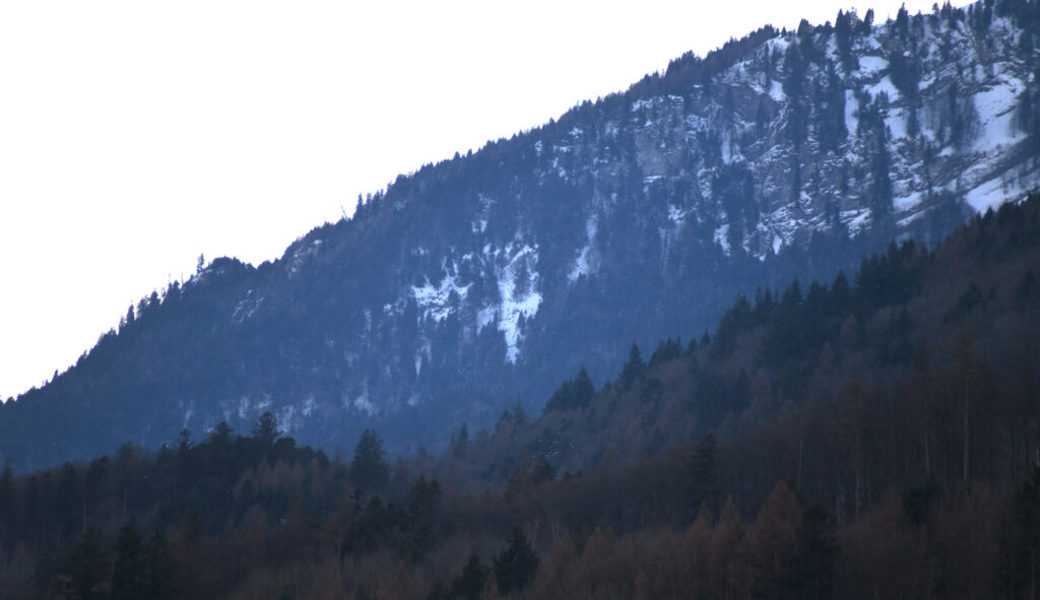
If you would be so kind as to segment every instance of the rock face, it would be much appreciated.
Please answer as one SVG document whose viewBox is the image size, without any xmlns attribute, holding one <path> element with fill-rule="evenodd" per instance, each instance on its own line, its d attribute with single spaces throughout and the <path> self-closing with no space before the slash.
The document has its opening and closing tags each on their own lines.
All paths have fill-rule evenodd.
<svg viewBox="0 0 1040 600">
<path fill-rule="evenodd" d="M 894 239 L 936 240 L 971 214 L 1022 196 L 1040 184 L 1040 60 L 1030 33 L 1040 24 L 1036 2 L 1007 1 L 900 18 L 878 26 L 853 14 L 840 14 L 834 26 L 803 26 L 788 34 L 766 27 L 701 59 L 687 55 L 673 62 L 664 75 L 646 77 L 627 92 L 576 107 L 557 122 L 405 176 L 358 207 L 353 218 L 315 229 L 289 247 L 281 260 L 255 267 L 219 258 L 186 283 L 144 300 L 123 328 L 107 335 L 71 369 L 46 386 L 0 407 L 0 456 L 23 468 L 91 457 L 127 441 L 153 446 L 172 441 L 183 427 L 199 436 L 222 420 L 246 431 L 263 411 L 273 411 L 286 433 L 329 449 L 352 447 L 363 427 L 376 427 L 394 452 L 436 445 L 463 422 L 482 427 L 515 402 L 537 411 L 553 388 L 584 364 L 599 383 L 615 374 L 634 339 L 644 346 L 667 336 L 700 334 L 738 294 L 785 284 L 794 276 L 828 278 Z"/>
</svg>

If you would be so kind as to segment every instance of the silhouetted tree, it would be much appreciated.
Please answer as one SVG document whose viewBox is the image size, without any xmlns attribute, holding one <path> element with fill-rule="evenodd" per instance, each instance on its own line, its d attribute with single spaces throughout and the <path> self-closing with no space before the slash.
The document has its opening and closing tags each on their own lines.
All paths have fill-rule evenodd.
<svg viewBox="0 0 1040 600">
<path fill-rule="evenodd" d="M 439 531 L 436 514 L 438 509 L 441 492 L 439 484 L 435 479 L 428 479 L 424 476 L 420 476 L 413 484 L 406 499 L 406 508 L 409 524 L 406 542 L 406 553 L 411 559 L 416 561 L 422 558 L 424 554 L 435 546 L 439 540 Z"/>
<path fill-rule="evenodd" d="M 355 449 L 353 459 L 350 465 L 350 480 L 357 488 L 373 490 L 380 490 L 386 485 L 389 475 L 389 466 L 385 458 L 382 442 L 374 430 L 365 429 Z"/>
<path fill-rule="evenodd" d="M 630 349 L 629 358 L 623 367 L 619 378 L 619 382 L 622 388 L 627 391 L 644 375 L 646 367 L 639 348 L 637 344 L 633 343 Z"/>
<path fill-rule="evenodd" d="M 90 527 L 84 533 L 80 540 L 65 558 L 51 586 L 52 597 L 63 599 L 78 600 L 102 600 L 108 596 L 108 576 L 109 562 L 101 546 L 99 533 L 94 527 Z"/>
<path fill-rule="evenodd" d="M 139 600 L 147 598 L 148 586 L 147 557 L 141 540 L 132 524 L 127 524 L 122 529 L 116 542 L 112 579 L 111 594 L 112 600 Z"/>
<path fill-rule="evenodd" d="M 462 572 L 454 581 L 452 586 L 451 597 L 467 600 L 476 600 L 481 597 L 487 577 L 487 571 L 481 564 L 479 559 L 475 554 L 471 554 Z"/>
<path fill-rule="evenodd" d="M 507 545 L 494 559 L 494 570 L 500 593 L 505 595 L 514 590 L 523 591 L 533 579 L 538 567 L 539 559 L 523 530 L 519 525 L 515 525 L 512 530 L 507 541 Z"/>
<path fill-rule="evenodd" d="M 253 436 L 264 450 L 268 451 L 273 448 L 276 441 L 281 435 L 276 417 L 269 411 L 263 413 L 259 418 L 257 423 L 253 429 Z"/>
<path fill-rule="evenodd" d="M 583 365 L 574 380 L 566 380 L 552 395 L 546 404 L 545 413 L 554 410 L 564 410 L 587 407 L 595 392 L 594 386 L 585 367 Z"/>
</svg>

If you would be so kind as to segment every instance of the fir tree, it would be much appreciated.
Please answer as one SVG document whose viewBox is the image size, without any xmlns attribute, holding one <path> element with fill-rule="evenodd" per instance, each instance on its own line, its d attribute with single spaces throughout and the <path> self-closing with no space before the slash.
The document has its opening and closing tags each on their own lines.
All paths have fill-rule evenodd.
<svg viewBox="0 0 1040 600">
<path fill-rule="evenodd" d="M 355 486 L 362 489 L 380 490 L 386 485 L 389 475 L 389 466 L 385 458 L 382 442 L 374 430 L 366 429 L 363 433 L 355 449 L 353 459 L 350 465 L 350 479 Z"/>
<path fill-rule="evenodd" d="M 537 571 L 539 560 L 526 535 L 520 525 L 515 525 L 512 530 L 508 539 L 506 548 L 494 558 L 494 571 L 498 585 L 500 594 L 506 595 L 514 590 L 523 591 L 533 579 Z"/>
<path fill-rule="evenodd" d="M 619 379 L 619 383 L 624 391 L 630 390 L 635 383 L 644 376 L 646 366 L 644 362 L 639 347 L 634 341 L 630 349 L 629 357 L 623 368 Z"/>
</svg>

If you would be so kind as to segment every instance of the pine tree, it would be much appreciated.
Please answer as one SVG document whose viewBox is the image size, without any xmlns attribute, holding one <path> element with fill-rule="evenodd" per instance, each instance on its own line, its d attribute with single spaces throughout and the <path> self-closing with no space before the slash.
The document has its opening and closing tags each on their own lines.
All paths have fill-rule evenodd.
<svg viewBox="0 0 1040 600">
<path fill-rule="evenodd" d="M 687 490 L 690 508 L 694 511 L 703 506 L 716 507 L 718 487 L 715 466 L 717 451 L 716 439 L 710 431 L 698 443 L 694 449 L 687 464 Z"/>
<path fill-rule="evenodd" d="M 573 390 L 574 400 L 577 405 L 581 407 L 587 406 L 595 393 L 595 387 L 584 364 L 580 369 L 573 383 Z"/>
<path fill-rule="evenodd" d="M 439 540 L 439 532 L 436 517 L 441 492 L 439 484 L 436 479 L 428 479 L 424 476 L 420 476 L 413 484 L 408 494 L 406 501 L 407 515 L 410 523 L 408 529 L 406 554 L 414 561 L 420 560 L 426 552 L 435 547 Z"/>
<path fill-rule="evenodd" d="M 628 360 L 625 364 L 620 375 L 619 382 L 623 390 L 629 390 L 637 381 L 643 377 L 646 368 L 641 353 L 637 344 L 633 342 L 630 351 Z"/>
<path fill-rule="evenodd" d="M 350 480 L 358 488 L 378 491 L 384 488 L 388 480 L 389 474 L 389 466 L 385 458 L 382 442 L 374 430 L 366 429 L 363 433 L 355 449 L 354 456 L 350 466 Z"/>
<path fill-rule="evenodd" d="M 275 443 L 281 435 L 276 417 L 269 411 L 262 414 L 253 429 L 253 435 L 265 451 L 273 449 Z"/>
<path fill-rule="evenodd" d="M 566 380 L 552 395 L 546 404 L 544 412 L 549 412 L 555 410 L 567 410 L 587 407 L 595 392 L 595 388 L 585 367 L 583 365 L 574 380 Z"/>
<path fill-rule="evenodd" d="M 471 555 L 461 574 L 454 580 L 451 593 L 451 598 L 460 598 L 466 600 L 475 600 L 479 599 L 484 588 L 485 583 L 488 574 L 486 569 L 481 565 L 479 558 L 474 554 Z"/>
<path fill-rule="evenodd" d="M 166 543 L 166 539 L 159 531 L 155 531 L 149 538 L 145 547 L 146 587 L 146 593 L 144 597 L 150 600 L 165 600 L 176 597 L 174 581 L 176 566 Z"/>
<path fill-rule="evenodd" d="M 127 524 L 122 529 L 116 543 L 116 555 L 113 567 L 111 596 L 111 600 L 136 600 L 147 597 L 147 579 L 146 556 L 143 544 L 132 524 Z"/>
<path fill-rule="evenodd" d="M 498 585 L 500 594 L 506 595 L 514 590 L 523 591 L 529 583 L 533 580 L 538 567 L 539 560 L 526 535 L 520 525 L 515 525 L 509 537 L 506 548 L 494 558 L 494 572 Z"/>
<path fill-rule="evenodd" d="M 87 529 L 72 551 L 65 559 L 51 587 L 52 596 L 59 598 L 74 598 L 78 600 L 102 600 L 108 596 L 108 560 L 101 546 L 97 530 L 92 527 Z"/>
<path fill-rule="evenodd" d="M 851 72 L 855 66 L 852 51 L 852 38 L 851 15 L 839 10 L 834 26 L 836 45 L 837 43 L 838 53 L 842 66 L 846 73 Z"/>
</svg>

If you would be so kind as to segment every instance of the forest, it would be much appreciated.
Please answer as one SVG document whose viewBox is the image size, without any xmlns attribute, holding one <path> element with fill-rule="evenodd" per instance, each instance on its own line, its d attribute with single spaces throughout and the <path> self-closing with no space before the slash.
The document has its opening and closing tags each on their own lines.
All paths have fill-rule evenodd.
<svg viewBox="0 0 1040 600">
<path fill-rule="evenodd" d="M 662 340 L 646 359 L 635 343 L 615 379 L 597 387 L 583 368 L 547 398 L 543 415 L 531 416 L 519 405 L 503 413 L 494 427 L 473 432 L 461 422 L 446 452 L 387 455 L 378 431 L 366 430 L 350 456 L 328 456 L 283 434 L 270 412 L 245 433 L 221 424 L 198 441 L 185 434 L 156 450 L 126 444 L 91 461 L 17 475 L 9 465 L 0 474 L 0 599 L 244 598 L 1037 598 L 1040 557 L 1040 197 L 976 217 L 935 248 L 907 241 L 865 260 L 855 274 L 737 297 L 711 333 Z"/>
</svg>

